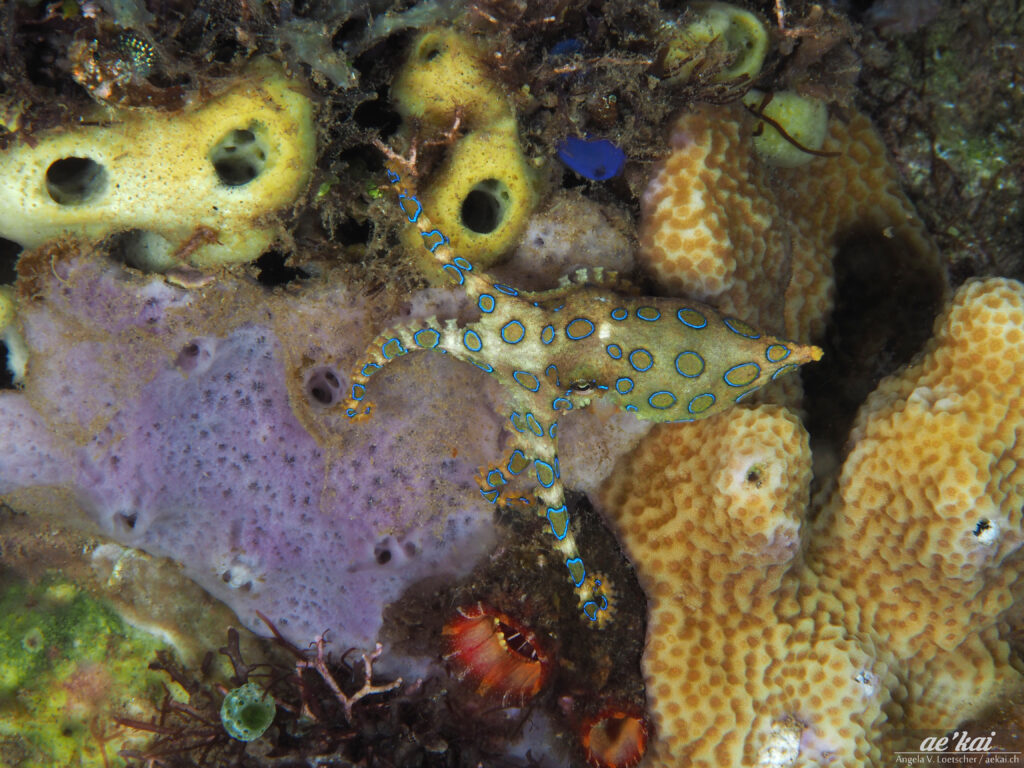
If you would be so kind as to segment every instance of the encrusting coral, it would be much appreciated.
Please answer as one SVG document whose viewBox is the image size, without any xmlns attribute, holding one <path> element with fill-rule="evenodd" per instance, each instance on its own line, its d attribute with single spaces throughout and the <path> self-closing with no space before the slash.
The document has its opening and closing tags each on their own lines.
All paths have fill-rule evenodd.
<svg viewBox="0 0 1024 768">
<path fill-rule="evenodd" d="M 734 409 L 706 422 L 658 426 L 620 466 L 601 497 L 649 598 L 650 622 L 643 664 L 655 735 L 648 766 L 866 766 L 883 765 L 882 739 L 898 729 L 947 729 L 1024 683 L 999 629 L 1020 587 L 1024 452 L 1018 437 L 1024 425 L 1024 285 L 995 278 L 965 285 L 935 325 L 935 336 L 916 363 L 883 383 L 862 408 L 836 489 L 817 518 L 808 517 L 810 457 L 806 434 L 793 413 L 776 405 Z"/>
<path fill-rule="evenodd" d="M 845 119 L 831 118 L 822 151 L 827 155 L 800 167 L 766 169 L 748 138 L 754 134 L 758 119 L 740 104 L 724 106 L 699 105 L 681 115 L 672 128 L 669 155 L 658 165 L 643 196 L 638 260 L 667 294 L 692 296 L 768 329 L 800 340 L 820 340 L 834 300 L 833 261 L 842 240 L 860 232 L 882 233 L 905 250 L 907 260 L 933 272 L 940 271 L 937 252 L 900 187 L 898 177 L 888 161 L 885 147 L 865 116 L 855 113 Z M 763 131 L 777 130 L 765 124 Z"/>
<path fill-rule="evenodd" d="M 118 749 L 141 744 L 138 736 L 108 726 L 109 711 L 117 710 L 139 718 L 154 713 L 160 694 L 158 678 L 145 668 L 149 658 L 162 644 L 160 640 L 127 624 L 109 602 L 92 596 L 72 582 L 51 575 L 35 583 L 17 577 L 6 564 L 15 557 L 5 557 L 5 565 L 0 572 L 0 764 L 13 767 L 28 766 L 77 765 L 86 768 L 108 768 Z M 3 538 L 5 551 L 15 546 L 13 539 Z"/>
</svg>

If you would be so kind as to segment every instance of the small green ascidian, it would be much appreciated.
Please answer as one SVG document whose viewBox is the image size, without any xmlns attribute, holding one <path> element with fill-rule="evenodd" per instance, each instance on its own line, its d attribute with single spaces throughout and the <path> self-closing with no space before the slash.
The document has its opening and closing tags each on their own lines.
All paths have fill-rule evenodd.
<svg viewBox="0 0 1024 768">
<path fill-rule="evenodd" d="M 276 714 L 276 705 L 273 697 L 268 695 L 258 684 L 249 682 L 228 692 L 221 707 L 221 721 L 225 730 L 232 738 L 247 742 L 257 739 L 264 734 L 273 721 Z"/>
</svg>

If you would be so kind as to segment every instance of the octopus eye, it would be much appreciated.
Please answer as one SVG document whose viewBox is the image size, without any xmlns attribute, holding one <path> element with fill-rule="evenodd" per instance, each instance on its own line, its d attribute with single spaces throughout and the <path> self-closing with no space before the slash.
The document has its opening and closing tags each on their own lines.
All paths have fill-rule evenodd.
<svg viewBox="0 0 1024 768">
<path fill-rule="evenodd" d="M 596 381 L 591 380 L 579 380 L 570 384 L 569 389 L 574 392 L 581 393 L 589 392 L 595 388 Z"/>
</svg>

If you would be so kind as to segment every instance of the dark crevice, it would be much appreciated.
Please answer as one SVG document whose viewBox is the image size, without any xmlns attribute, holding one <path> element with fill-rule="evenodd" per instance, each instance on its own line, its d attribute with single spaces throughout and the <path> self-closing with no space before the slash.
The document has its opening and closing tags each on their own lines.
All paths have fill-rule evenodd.
<svg viewBox="0 0 1024 768">
<path fill-rule="evenodd" d="M 819 363 L 805 367 L 802 372 L 806 395 L 807 426 L 817 451 L 830 450 L 839 458 L 859 408 L 884 377 L 894 373 L 911 361 L 931 336 L 933 323 L 942 306 L 946 288 L 945 277 L 937 265 L 927 265 L 909 244 L 872 234 L 851 236 L 843 243 L 834 261 L 836 290 L 835 305 L 823 340 L 817 340 L 825 352 Z"/>
<path fill-rule="evenodd" d="M 8 366 L 8 351 L 6 345 L 0 342 L 0 390 L 10 389 L 14 388 L 13 378 Z"/>
<path fill-rule="evenodd" d="M 271 250 L 261 255 L 255 262 L 258 273 L 257 278 L 261 285 L 272 287 L 285 284 L 297 280 L 307 279 L 311 274 L 299 267 L 294 267 L 287 265 L 287 255 L 275 250 Z"/>
<path fill-rule="evenodd" d="M 396 132 L 401 124 L 401 116 L 383 99 L 365 100 L 354 109 L 353 120 L 362 128 L 378 130 L 384 137 L 389 136 Z"/>
<path fill-rule="evenodd" d="M 332 240 L 336 243 L 346 246 L 350 245 L 365 244 L 369 244 L 372 231 L 371 223 L 367 220 L 361 222 L 351 218 L 346 218 L 332 230 Z"/>
</svg>

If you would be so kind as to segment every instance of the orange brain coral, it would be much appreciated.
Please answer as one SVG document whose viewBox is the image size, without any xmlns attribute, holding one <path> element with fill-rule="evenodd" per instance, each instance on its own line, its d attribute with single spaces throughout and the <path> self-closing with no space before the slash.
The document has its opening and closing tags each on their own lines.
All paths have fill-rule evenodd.
<svg viewBox="0 0 1024 768">
<path fill-rule="evenodd" d="M 880 766 L 892 763 L 891 749 L 907 747 L 895 738 L 908 729 L 950 730 L 1008 691 L 1024 691 L 1024 678 L 1011 666 L 1009 648 L 999 631 L 1021 582 L 1021 510 L 1024 500 L 1024 290 L 1013 280 L 988 280 L 967 284 L 936 323 L 936 334 L 917 363 L 883 382 L 861 412 L 838 486 L 812 524 L 807 524 L 810 455 L 804 431 L 792 413 L 778 406 L 736 409 L 700 423 L 658 426 L 620 465 L 603 490 L 602 502 L 639 574 L 650 601 L 648 640 L 643 661 L 654 731 L 648 766 Z"/>
<path fill-rule="evenodd" d="M 750 140 L 757 122 L 738 104 L 726 106 L 700 105 L 682 114 L 673 126 L 669 155 L 656 167 L 643 198 L 638 259 L 665 293 L 696 297 L 754 324 L 802 341 L 820 339 L 834 297 L 833 258 L 846 238 L 871 234 L 891 241 L 906 254 L 907 261 L 928 271 L 938 271 L 938 255 L 900 187 L 897 174 L 888 161 L 885 147 L 865 116 L 854 113 L 848 120 L 831 119 L 824 151 L 837 153 L 830 157 L 816 157 L 804 166 L 790 169 L 766 168 L 759 159 Z"/>
</svg>

